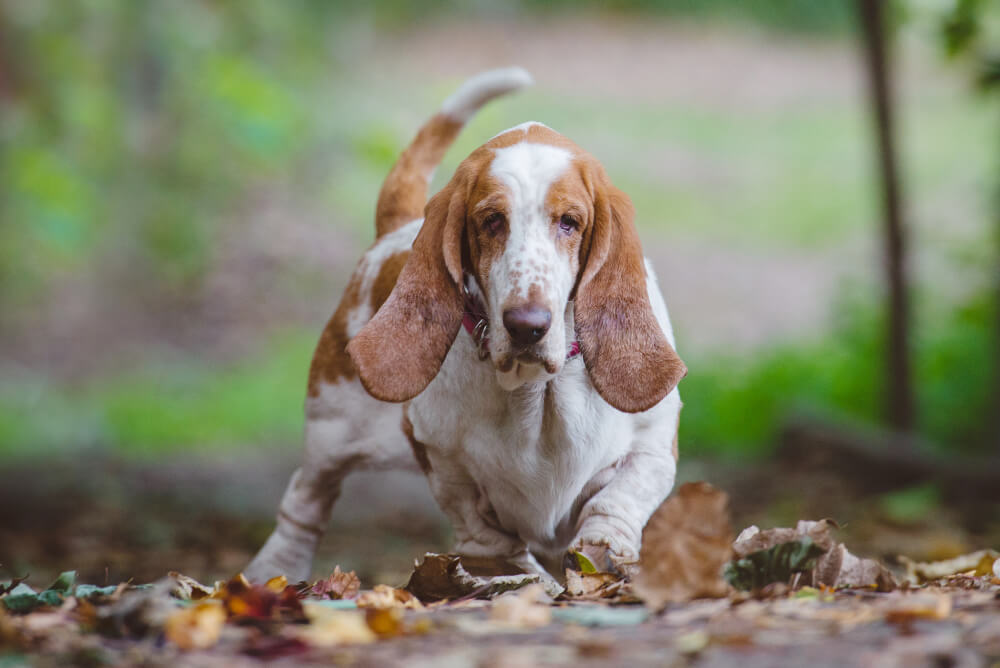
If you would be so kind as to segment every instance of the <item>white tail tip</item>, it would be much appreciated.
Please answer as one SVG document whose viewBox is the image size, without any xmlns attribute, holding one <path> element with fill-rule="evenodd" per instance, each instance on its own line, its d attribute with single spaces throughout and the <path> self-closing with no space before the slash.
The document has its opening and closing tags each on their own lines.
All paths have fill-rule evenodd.
<svg viewBox="0 0 1000 668">
<path fill-rule="evenodd" d="M 485 104 L 496 97 L 515 91 L 532 84 L 534 80 L 527 71 L 520 67 L 509 67 L 481 72 L 467 80 L 442 104 L 441 112 L 454 119 L 464 123 Z"/>
</svg>

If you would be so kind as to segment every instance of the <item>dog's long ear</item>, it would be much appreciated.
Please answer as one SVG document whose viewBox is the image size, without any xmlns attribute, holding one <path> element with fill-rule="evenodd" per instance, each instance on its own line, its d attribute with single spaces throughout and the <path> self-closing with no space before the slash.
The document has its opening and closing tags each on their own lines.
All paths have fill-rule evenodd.
<svg viewBox="0 0 1000 668">
<path fill-rule="evenodd" d="M 624 412 L 639 412 L 651 408 L 668 394 L 686 374 L 686 367 L 666 338 L 654 315 L 647 292 L 645 267 L 637 232 L 634 225 L 634 209 L 628 197 L 608 182 L 606 176 L 600 174 L 593 185 L 595 210 L 588 248 L 576 294 L 575 305 L 575 323 L 582 354 L 592 382 L 598 392 L 610 405 Z"/>
<path fill-rule="evenodd" d="M 387 300 L 375 315 L 346 346 L 365 388 L 376 399 L 394 402 L 407 401 L 423 391 L 436 375 L 457 334 L 463 314 L 461 244 L 466 211 L 465 179 L 457 173 L 450 183 L 428 202 L 425 212 L 425 220 L 395 286 Z"/>
</svg>

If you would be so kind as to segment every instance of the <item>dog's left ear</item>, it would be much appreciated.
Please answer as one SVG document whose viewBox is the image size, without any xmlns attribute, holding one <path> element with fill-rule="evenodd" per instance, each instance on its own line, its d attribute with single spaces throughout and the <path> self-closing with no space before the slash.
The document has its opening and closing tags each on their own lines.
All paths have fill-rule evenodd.
<svg viewBox="0 0 1000 668">
<path fill-rule="evenodd" d="M 461 240 L 465 216 L 466 187 L 461 167 L 451 182 L 431 199 L 426 206 L 424 223 L 413 244 L 412 250 L 389 297 L 379 310 L 348 344 L 347 348 L 366 390 L 378 400 L 393 402 L 407 401 L 423 391 L 436 375 L 459 330 L 464 309 L 460 286 L 462 278 Z"/>
<path fill-rule="evenodd" d="M 619 410 L 632 413 L 647 410 L 663 399 L 687 373 L 686 367 L 666 338 L 654 314 L 648 297 L 644 261 L 634 221 L 634 209 L 628 197 L 608 182 L 607 177 L 601 174 L 593 186 L 595 212 L 585 259 L 575 297 L 575 324 L 582 354 L 593 385 L 605 401 Z"/>
</svg>

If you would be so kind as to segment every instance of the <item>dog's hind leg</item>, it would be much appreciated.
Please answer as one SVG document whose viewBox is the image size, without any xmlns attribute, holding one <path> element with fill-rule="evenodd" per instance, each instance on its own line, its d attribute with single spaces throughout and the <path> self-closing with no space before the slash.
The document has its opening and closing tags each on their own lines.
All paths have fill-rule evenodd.
<svg viewBox="0 0 1000 668">
<path fill-rule="evenodd" d="M 277 575 L 286 575 L 291 582 L 308 580 L 315 551 L 327 525 L 333 505 L 339 496 L 342 482 L 351 471 L 362 470 L 419 469 L 401 428 L 402 405 L 377 401 L 366 393 L 356 378 L 350 381 L 322 385 L 316 395 L 306 401 L 305 455 L 301 466 L 293 473 L 278 510 L 276 528 L 244 573 L 250 580 L 260 582 Z"/>
<path fill-rule="evenodd" d="M 244 572 L 252 581 L 262 581 L 277 575 L 286 575 L 292 582 L 308 578 L 314 553 L 327 524 L 332 507 L 340 493 L 342 480 L 352 471 L 366 469 L 418 468 L 402 429 L 402 405 L 382 402 L 370 396 L 363 388 L 346 349 L 347 342 L 380 305 L 377 284 L 385 266 L 398 273 L 401 263 L 386 261 L 393 256 L 389 251 L 403 251 L 413 239 L 386 239 L 365 254 L 346 289 L 340 304 L 322 334 L 311 362 L 305 408 L 305 453 L 301 467 L 293 474 L 279 507 L 276 529 Z M 406 235 L 404 231 L 395 233 L 395 237 Z M 396 277 L 390 276 L 390 287 Z"/>
</svg>

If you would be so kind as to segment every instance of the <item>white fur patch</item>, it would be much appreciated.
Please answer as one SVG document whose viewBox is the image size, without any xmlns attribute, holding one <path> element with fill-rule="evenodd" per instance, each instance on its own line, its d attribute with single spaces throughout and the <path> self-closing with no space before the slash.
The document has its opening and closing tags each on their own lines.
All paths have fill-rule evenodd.
<svg viewBox="0 0 1000 668">
<path fill-rule="evenodd" d="M 569 258 L 558 250 L 552 217 L 560 212 L 547 211 L 546 204 L 549 188 L 569 169 L 573 156 L 567 149 L 531 142 L 523 142 L 495 150 L 489 173 L 505 187 L 508 205 L 508 234 L 503 254 L 493 263 L 489 278 L 487 310 L 492 327 L 491 354 L 496 362 L 511 352 L 511 342 L 502 325 L 504 308 L 527 301 L 533 289 L 553 315 L 549 331 L 538 345 L 542 357 L 550 368 L 560 369 L 566 356 L 567 322 L 564 311 L 574 280 Z M 549 376 L 542 367 L 515 362 L 509 371 L 497 371 L 499 385 L 509 391 L 526 384 L 546 380 Z"/>
<path fill-rule="evenodd" d="M 362 273 L 362 280 L 360 288 L 360 304 L 349 314 L 346 328 L 348 337 L 353 338 L 374 315 L 371 305 L 371 292 L 375 281 L 385 261 L 393 255 L 411 249 L 414 241 L 423 223 L 423 219 L 418 219 L 408 223 L 379 239 L 363 256 L 359 269 Z"/>
<path fill-rule="evenodd" d="M 517 90 L 533 83 L 531 75 L 521 67 L 509 67 L 482 72 L 470 78 L 443 103 L 440 111 L 455 120 L 465 122 L 481 107 L 494 98 Z"/>
<path fill-rule="evenodd" d="M 520 131 L 526 134 L 531 127 L 536 126 L 549 129 L 545 124 L 535 121 L 528 121 L 507 129 L 491 137 L 490 141 L 508 133 Z"/>
</svg>

